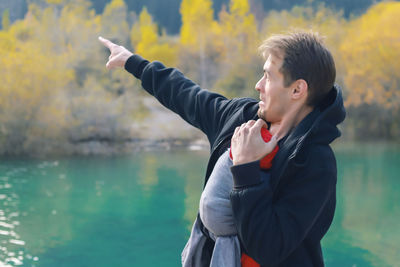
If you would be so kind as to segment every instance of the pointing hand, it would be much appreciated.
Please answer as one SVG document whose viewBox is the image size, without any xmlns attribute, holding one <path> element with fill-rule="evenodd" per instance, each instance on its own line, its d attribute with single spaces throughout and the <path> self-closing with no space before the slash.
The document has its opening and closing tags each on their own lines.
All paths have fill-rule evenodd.
<svg viewBox="0 0 400 267">
<path fill-rule="evenodd" d="M 129 57 L 133 55 L 133 53 L 127 50 L 125 47 L 115 44 L 109 40 L 102 37 L 98 37 L 99 41 L 106 47 L 110 50 L 111 54 L 110 55 L 107 63 L 106 64 L 107 69 L 111 69 L 117 67 L 124 67 L 126 62 Z"/>
</svg>

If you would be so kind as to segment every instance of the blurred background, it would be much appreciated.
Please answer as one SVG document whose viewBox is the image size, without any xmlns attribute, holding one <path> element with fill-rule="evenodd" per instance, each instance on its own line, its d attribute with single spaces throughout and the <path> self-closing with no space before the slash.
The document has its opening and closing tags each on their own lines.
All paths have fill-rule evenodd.
<svg viewBox="0 0 400 267">
<path fill-rule="evenodd" d="M 109 71 L 104 67 L 110 52 L 97 41 L 97 36 L 103 36 L 151 60 L 158 60 L 169 66 L 176 67 L 203 87 L 230 97 L 259 97 L 254 87 L 263 72 L 263 60 L 256 49 L 269 35 L 295 29 L 313 30 L 325 36 L 325 43 L 333 54 L 337 69 L 337 84 L 342 87 L 348 116 L 340 128 L 343 136 L 333 144 L 338 164 L 338 202 L 334 222 L 322 243 L 327 266 L 400 266 L 400 230 L 398 222 L 400 218 L 400 112 L 400 2 L 365 0 L 349 1 L 207 0 L 0 0 L 0 266 L 179 266 L 180 253 L 187 239 L 196 214 L 206 166 L 209 146 L 203 134 L 166 109 L 141 89 L 140 82 L 123 69 Z"/>
</svg>

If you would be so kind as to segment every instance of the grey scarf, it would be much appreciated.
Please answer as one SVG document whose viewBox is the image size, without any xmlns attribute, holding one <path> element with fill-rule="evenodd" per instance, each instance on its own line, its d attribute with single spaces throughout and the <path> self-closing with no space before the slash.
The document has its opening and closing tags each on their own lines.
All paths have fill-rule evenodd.
<svg viewBox="0 0 400 267">
<path fill-rule="evenodd" d="M 218 160 L 201 196 L 199 209 L 200 213 L 200 217 L 205 227 L 209 230 L 211 238 L 215 240 L 215 244 L 211 259 L 210 267 L 241 267 L 241 257 L 240 244 L 237 235 L 237 230 L 233 218 L 233 214 L 229 196 L 233 186 L 232 175 L 230 169 L 232 165 L 232 161 L 229 157 L 229 150 L 227 150 Z M 196 219 L 189 239 L 182 253 L 182 267 L 201 267 L 202 261 L 201 250 L 206 241 L 206 236 L 201 232 L 198 221 Z"/>
</svg>

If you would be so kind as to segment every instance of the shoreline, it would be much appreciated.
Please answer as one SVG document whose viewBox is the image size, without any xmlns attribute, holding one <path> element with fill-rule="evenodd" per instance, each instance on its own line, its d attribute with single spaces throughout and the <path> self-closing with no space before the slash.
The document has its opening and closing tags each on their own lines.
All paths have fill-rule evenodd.
<svg viewBox="0 0 400 267">
<path fill-rule="evenodd" d="M 0 153 L 0 159 L 15 158 L 35 158 L 58 157 L 83 156 L 120 156 L 128 155 L 140 152 L 155 151 L 169 151 L 176 150 L 199 151 L 205 151 L 209 152 L 210 148 L 207 138 L 201 138 L 192 139 L 184 138 L 167 138 L 155 139 L 134 138 L 126 140 L 108 140 L 104 139 L 98 140 L 79 140 L 71 142 L 59 142 L 47 140 L 36 144 L 19 151 L 13 151 L 13 153 Z M 395 141 L 384 142 L 339 140 L 335 140 L 330 146 L 335 150 L 351 150 L 360 145 L 370 147 L 373 149 L 377 149 L 382 146 L 390 146 L 393 150 L 400 149 L 400 143 Z"/>
<path fill-rule="evenodd" d="M 134 138 L 136 139 L 122 140 L 86 140 L 62 143 L 58 142 L 44 142 L 34 148 L 14 153 L 4 153 L 0 154 L 0 158 L 17 158 L 21 157 L 34 158 L 40 158 L 56 156 L 107 156 L 128 155 L 143 151 L 166 151 L 183 149 L 193 151 L 209 150 L 209 142 L 205 139 L 170 138 L 156 139 L 150 139 Z"/>
</svg>

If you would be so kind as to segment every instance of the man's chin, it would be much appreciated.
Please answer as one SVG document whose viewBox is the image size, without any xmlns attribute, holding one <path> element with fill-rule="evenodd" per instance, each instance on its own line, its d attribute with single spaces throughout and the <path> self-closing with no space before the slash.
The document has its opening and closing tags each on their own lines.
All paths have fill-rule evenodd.
<svg viewBox="0 0 400 267">
<path fill-rule="evenodd" d="M 261 108 L 260 107 L 257 113 L 258 117 L 262 119 L 267 122 L 267 120 L 265 114 Z"/>
</svg>

